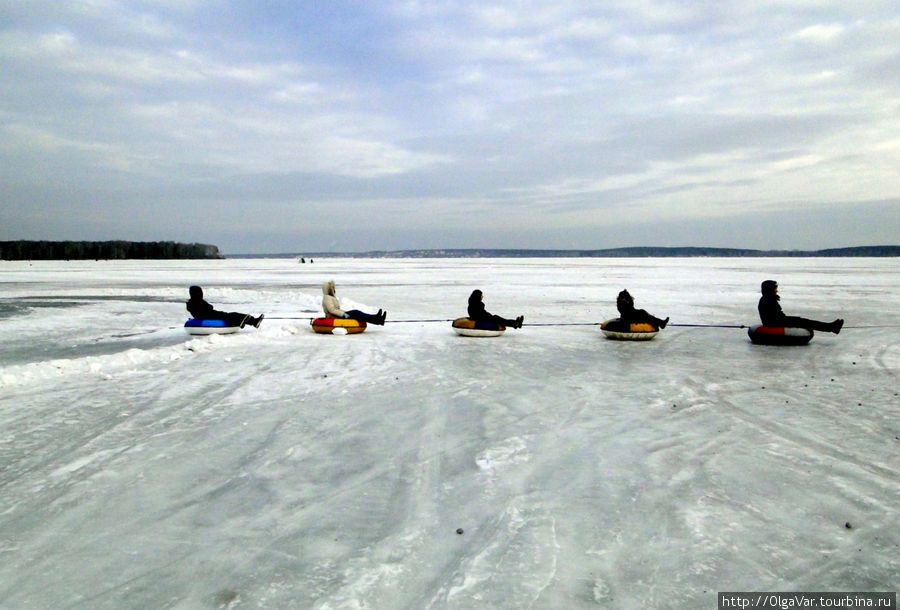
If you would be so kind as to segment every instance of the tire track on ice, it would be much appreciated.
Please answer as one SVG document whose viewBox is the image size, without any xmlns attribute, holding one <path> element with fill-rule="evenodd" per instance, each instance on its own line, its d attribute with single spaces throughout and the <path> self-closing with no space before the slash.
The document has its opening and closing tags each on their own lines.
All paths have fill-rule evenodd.
<svg viewBox="0 0 900 610">
<path fill-rule="evenodd" d="M 460 555 L 448 584 L 443 585 L 425 607 L 460 608 L 488 607 L 497 608 L 529 608 L 535 605 L 543 592 L 553 581 L 556 574 L 559 545 L 557 541 L 555 519 L 540 507 L 523 507 L 527 503 L 514 498 L 493 519 L 479 529 L 481 543 L 473 548 L 469 554 Z"/>
<path fill-rule="evenodd" d="M 141 386 L 142 394 L 152 393 L 152 399 L 143 401 L 149 408 L 139 410 L 129 409 L 127 416 L 122 416 L 118 406 L 124 402 L 130 387 L 111 386 L 116 393 L 110 396 L 110 386 L 87 392 L 87 396 L 104 398 L 95 409 L 108 410 L 108 415 L 98 418 L 87 418 L 75 434 L 70 425 L 55 426 L 59 431 L 44 438 L 40 449 L 29 444 L 30 450 L 23 453 L 15 468 L 17 475 L 4 477 L 0 489 L 8 490 L 5 495 L 17 505 L 26 496 L 29 502 L 39 501 L 42 505 L 52 505 L 65 497 L 71 488 L 114 464 L 119 458 L 162 436 L 188 432 L 209 425 L 209 409 L 227 400 L 236 390 L 251 382 L 258 372 L 254 371 L 232 379 L 230 383 L 210 391 L 205 388 L 197 388 L 190 396 L 190 400 L 169 401 L 166 397 L 171 381 L 163 376 L 152 387 Z M 180 426 L 177 415 L 181 413 L 193 414 L 187 426 Z M 15 524 L 20 520 L 30 521 L 31 516 L 26 512 L 8 523 Z M 28 492 L 13 493 L 10 486 L 28 487 Z M 153 408 L 154 404 L 173 405 L 169 407 Z M 84 409 L 76 409 L 75 414 L 81 413 Z"/>
<path fill-rule="evenodd" d="M 416 434 L 413 447 L 404 450 L 387 465 L 353 486 L 357 487 L 384 476 L 391 476 L 391 492 L 373 498 L 359 507 L 368 514 L 390 516 L 391 524 L 383 527 L 383 532 L 377 541 L 345 563 L 341 578 L 343 584 L 336 590 L 328 592 L 314 607 L 321 609 L 352 607 L 395 607 L 406 604 L 402 600 L 421 595 L 422 580 L 411 577 L 411 570 L 427 560 L 429 535 L 447 528 L 441 526 L 440 499 L 443 494 L 442 463 L 447 453 L 458 450 L 460 446 L 450 447 L 445 442 L 448 413 L 433 396 L 429 388 L 423 388 L 405 398 L 412 404 L 419 406 L 415 417 L 407 424 Z M 349 491 L 345 485 L 341 492 Z"/>
<path fill-rule="evenodd" d="M 725 411 L 744 422 L 772 436 L 788 442 L 812 454 L 823 455 L 867 473 L 878 481 L 877 485 L 884 489 L 890 489 L 896 486 L 896 481 L 900 479 L 900 472 L 886 464 L 878 464 L 862 460 L 851 453 L 840 449 L 833 443 L 810 434 L 801 433 L 796 427 L 790 427 L 760 416 L 735 404 L 733 397 L 741 393 L 750 394 L 748 390 L 727 397 L 722 394 L 712 397 L 707 396 L 706 389 L 707 385 L 690 376 L 682 380 L 683 387 L 689 388 L 694 402 L 699 402 L 708 408 L 721 411 L 721 407 L 725 407 Z M 684 409 L 696 408 L 692 406 Z"/>
<path fill-rule="evenodd" d="M 560 548 L 557 538 L 555 517 L 542 505 L 516 491 L 520 477 L 527 476 L 528 465 L 532 460 L 531 449 L 537 438 L 528 435 L 509 437 L 493 442 L 473 457 L 482 483 L 481 494 L 493 500 L 488 506 L 497 506 L 498 510 L 492 510 L 481 523 L 467 532 L 467 543 L 441 573 L 439 589 L 421 600 L 423 608 L 511 607 L 520 608 L 534 607 L 545 589 L 554 582 Z"/>
</svg>

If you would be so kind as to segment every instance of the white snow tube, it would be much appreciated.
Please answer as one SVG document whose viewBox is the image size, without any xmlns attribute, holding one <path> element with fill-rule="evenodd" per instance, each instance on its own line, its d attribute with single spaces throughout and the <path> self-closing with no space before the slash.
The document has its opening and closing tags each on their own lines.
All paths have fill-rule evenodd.
<svg viewBox="0 0 900 610">
<path fill-rule="evenodd" d="M 815 334 L 812 330 L 798 327 L 769 327 L 759 324 L 751 326 L 748 330 L 748 335 L 752 343 L 764 345 L 774 345 L 785 346 L 804 345 L 808 344 Z"/>
<path fill-rule="evenodd" d="M 651 340 L 658 334 L 659 330 L 657 327 L 649 323 L 633 323 L 623 322 L 621 319 L 617 318 L 601 323 L 601 329 L 604 335 L 610 339 L 620 340 L 641 341 Z"/>
<path fill-rule="evenodd" d="M 453 321 L 452 326 L 455 332 L 461 336 L 476 337 L 494 337 L 502 335 L 505 331 L 505 327 L 491 322 L 485 322 L 475 321 L 468 318 L 459 318 Z"/>
</svg>

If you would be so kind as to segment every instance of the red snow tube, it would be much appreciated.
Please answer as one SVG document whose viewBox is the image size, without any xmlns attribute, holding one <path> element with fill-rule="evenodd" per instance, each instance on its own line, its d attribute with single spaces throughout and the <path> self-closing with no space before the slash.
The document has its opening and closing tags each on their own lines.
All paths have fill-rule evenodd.
<svg viewBox="0 0 900 610">
<path fill-rule="evenodd" d="M 807 345 L 814 335 L 813 331 L 809 329 L 794 327 L 769 327 L 761 325 L 752 325 L 748 330 L 748 336 L 753 344 L 786 346 L 801 345 Z"/>
<path fill-rule="evenodd" d="M 333 334 L 337 335 L 348 334 L 356 334 L 364 332 L 367 327 L 366 322 L 347 318 L 332 318 L 317 318 L 311 321 L 311 325 L 314 332 L 321 334 Z"/>
</svg>

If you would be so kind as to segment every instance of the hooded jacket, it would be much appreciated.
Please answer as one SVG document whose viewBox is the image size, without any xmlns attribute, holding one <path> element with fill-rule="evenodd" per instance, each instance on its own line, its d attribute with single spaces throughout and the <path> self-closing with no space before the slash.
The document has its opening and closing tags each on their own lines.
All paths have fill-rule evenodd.
<svg viewBox="0 0 900 610">
<path fill-rule="evenodd" d="M 762 295 L 759 301 L 758 306 L 758 310 L 762 324 L 768 327 L 777 327 L 784 326 L 786 317 L 779 303 L 780 297 L 775 291 L 777 287 L 777 283 L 771 280 L 767 280 L 762 283 L 761 289 Z"/>
<path fill-rule="evenodd" d="M 617 309 L 620 313 L 621 319 L 632 319 L 636 314 L 633 298 L 627 290 L 622 290 L 617 297 Z"/>
<path fill-rule="evenodd" d="M 187 301 L 186 308 L 194 319 L 201 320 L 206 319 L 214 313 L 214 307 L 204 300 L 202 288 L 198 286 L 190 286 L 189 289 L 190 300 Z"/>
<path fill-rule="evenodd" d="M 334 281 L 327 281 L 322 284 L 322 289 L 323 295 L 322 306 L 326 317 L 345 318 L 346 314 L 340 307 L 340 303 L 338 299 L 335 295 L 335 285 Z"/>
<path fill-rule="evenodd" d="M 474 290 L 471 294 L 468 301 L 467 312 L 469 319 L 477 321 L 485 320 L 489 320 L 493 315 L 486 311 L 482 299 L 482 292 L 479 290 Z"/>
</svg>

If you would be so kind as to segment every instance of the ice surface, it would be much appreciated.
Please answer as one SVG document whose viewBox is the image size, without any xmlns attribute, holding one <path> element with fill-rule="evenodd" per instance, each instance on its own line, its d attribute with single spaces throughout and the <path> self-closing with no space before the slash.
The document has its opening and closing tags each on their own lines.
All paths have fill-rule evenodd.
<svg viewBox="0 0 900 610">
<path fill-rule="evenodd" d="M 325 260 L 253 259 L 220 261 L 0 262 L 0 607 L 14 609 L 79 608 L 715 608 L 717 590 L 897 590 L 900 572 L 900 389 L 900 261 L 892 259 L 560 259 Z M 819 333 L 806 348 L 754 347 L 743 329 L 671 327 L 647 344 L 607 341 L 596 326 L 527 326 L 536 323 L 597 323 L 615 316 L 615 295 L 627 287 L 640 306 L 677 324 L 755 324 L 759 282 L 770 277 L 779 280 L 785 312 L 828 320 L 844 316 L 847 326 L 839 336 Z M 218 307 L 268 316 L 262 327 L 235 335 L 189 338 L 183 331 L 188 285 L 198 283 Z M 273 318 L 318 316 L 322 281 L 334 278 L 345 307 L 389 311 L 388 324 L 354 336 L 315 335 L 306 321 Z M 461 316 L 473 288 L 483 289 L 488 310 L 506 316 L 525 315 L 526 327 L 490 340 L 453 334 L 449 320 Z"/>
</svg>

